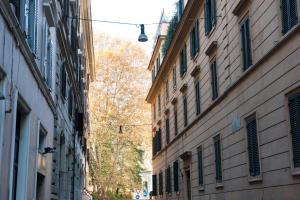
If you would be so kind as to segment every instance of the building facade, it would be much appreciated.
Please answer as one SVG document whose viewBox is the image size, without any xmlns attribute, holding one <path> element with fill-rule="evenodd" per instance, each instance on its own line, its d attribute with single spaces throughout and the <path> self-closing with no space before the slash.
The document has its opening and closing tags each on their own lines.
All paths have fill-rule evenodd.
<svg viewBox="0 0 300 200">
<path fill-rule="evenodd" d="M 167 51 L 161 56 L 163 40 L 167 40 L 168 35 L 159 36 L 148 69 L 152 71 L 152 84 L 146 100 L 152 105 L 153 147 L 153 199 L 250 199 L 298 199 L 300 195 L 300 80 L 300 25 L 299 21 L 300 7 L 300 0 L 231 0 L 180 0 L 177 5 L 177 26 Z"/>
<path fill-rule="evenodd" d="M 0 127 L 0 199 L 81 199 L 84 185 L 87 162 L 87 151 L 86 147 L 88 115 L 86 91 L 88 90 L 88 83 L 93 80 L 94 72 L 94 61 L 92 43 L 92 30 L 91 23 L 79 21 L 80 16 L 90 17 L 90 2 L 48 0 L 2 0 L 0 4 L 0 70 L 1 74 Z"/>
</svg>

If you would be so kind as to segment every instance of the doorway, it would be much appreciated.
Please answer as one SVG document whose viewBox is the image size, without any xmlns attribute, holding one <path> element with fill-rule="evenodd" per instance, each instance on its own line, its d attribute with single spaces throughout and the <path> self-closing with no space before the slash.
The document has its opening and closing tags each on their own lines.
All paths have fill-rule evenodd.
<svg viewBox="0 0 300 200">
<path fill-rule="evenodd" d="M 187 197 L 187 200 L 191 200 L 191 180 L 190 173 L 190 169 L 189 169 L 185 171 L 186 181 L 186 187 L 187 195 L 186 193 Z"/>
</svg>

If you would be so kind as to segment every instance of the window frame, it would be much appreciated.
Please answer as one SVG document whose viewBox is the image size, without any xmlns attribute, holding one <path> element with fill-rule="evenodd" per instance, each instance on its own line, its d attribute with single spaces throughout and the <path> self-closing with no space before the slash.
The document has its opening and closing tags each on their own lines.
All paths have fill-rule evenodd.
<svg viewBox="0 0 300 200">
<path fill-rule="evenodd" d="M 180 55 L 179 59 L 180 65 L 179 63 L 180 69 L 180 75 L 182 79 L 184 78 L 186 73 L 187 73 L 187 59 L 186 44 L 184 44 L 184 45 L 180 51 Z"/>
<path fill-rule="evenodd" d="M 187 96 L 185 93 L 183 96 L 183 111 L 184 123 L 184 127 L 187 127 L 188 125 L 188 101 Z"/>
<path fill-rule="evenodd" d="M 216 134 L 213 138 L 214 157 L 215 161 L 214 162 L 215 168 L 214 172 L 215 170 L 215 180 L 216 188 L 223 188 L 224 175 L 223 168 L 223 163 L 222 159 L 223 157 L 222 152 L 223 154 L 222 147 L 222 138 L 220 133 L 218 134 Z M 220 148 L 220 160 L 221 176 L 221 180 L 218 181 L 217 176 L 217 163 L 215 144 L 217 136 L 218 138 L 219 136 Z"/>
<path fill-rule="evenodd" d="M 219 82 L 218 77 L 219 79 L 218 75 L 217 64 L 216 58 L 214 58 L 210 61 L 209 66 L 210 64 L 210 70 L 211 86 L 211 95 L 212 101 L 216 101 L 214 100 L 218 99 L 219 95 Z M 213 74 L 212 66 L 214 63 L 215 69 L 215 74 Z M 213 84 L 214 79 L 215 77 L 215 82 L 216 88 L 214 88 L 214 82 Z M 214 92 L 216 92 L 216 96 L 214 96 Z M 214 75 L 216 76 L 213 76 Z"/>
<path fill-rule="evenodd" d="M 204 170 L 203 159 L 204 161 L 203 156 L 203 147 L 201 144 L 197 149 L 197 164 L 198 176 L 198 180 L 199 190 L 202 191 L 204 190 L 204 186 L 205 184 L 204 179 L 205 181 L 204 174 Z M 201 152 L 201 168 L 202 174 L 201 172 L 202 176 L 202 183 L 200 183 L 200 170 L 199 172 L 200 168 L 199 156 L 199 152 Z"/>
<path fill-rule="evenodd" d="M 194 86 L 195 101 L 196 115 L 197 117 L 201 112 L 201 94 L 200 81 L 198 78 L 194 83 L 195 88 Z"/>
<path fill-rule="evenodd" d="M 244 16 L 240 23 L 240 31 L 241 51 L 242 55 L 243 71 L 247 71 L 249 69 L 253 66 L 253 54 L 251 34 L 251 30 L 250 17 L 248 15 Z M 246 24 L 248 21 L 248 30 L 249 38 L 247 42 L 247 47 L 249 47 L 250 49 L 247 48 L 246 53 L 245 50 L 244 43 L 243 32 L 242 30 L 243 26 L 246 26 Z M 249 57 L 251 58 L 245 58 L 245 53 Z M 248 54 L 249 52 L 250 54 L 249 56 Z M 247 61 L 244 60 L 246 59 Z"/>
<path fill-rule="evenodd" d="M 283 29 L 285 28 L 284 25 L 284 19 L 282 3 L 284 1 L 282 0 L 279 1 L 280 18 L 281 23 L 280 24 L 281 29 L 281 33 L 283 36 L 289 33 L 291 29 L 292 30 L 295 26 L 297 26 L 298 23 L 299 25 L 299 12 L 300 8 L 299 10 L 300 5 L 298 4 L 300 4 L 298 0 L 295 0 L 296 6 L 295 4 L 295 9 L 297 10 L 295 10 L 297 21 L 298 22 L 293 25 L 288 27 L 287 26 L 287 30 Z M 288 23 L 291 23 L 288 15 Z M 285 3 L 291 2 L 290 1 L 292 0 L 287 0 L 285 1 L 289 1 Z"/>
</svg>

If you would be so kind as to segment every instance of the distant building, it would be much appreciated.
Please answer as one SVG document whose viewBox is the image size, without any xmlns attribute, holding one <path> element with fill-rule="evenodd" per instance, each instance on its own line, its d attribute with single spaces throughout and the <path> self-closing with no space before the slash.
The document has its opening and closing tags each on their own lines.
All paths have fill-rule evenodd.
<svg viewBox="0 0 300 200">
<path fill-rule="evenodd" d="M 153 147 L 153 191 L 154 199 L 180 199 L 184 200 L 199 199 L 250 199 L 298 199 L 300 195 L 300 62 L 300 25 L 299 21 L 300 7 L 299 0 L 268 1 L 220 0 L 180 0 L 177 5 L 178 19 L 176 30 L 165 55 L 161 55 L 162 46 L 169 36 L 167 35 L 158 36 L 148 69 L 152 71 L 152 85 L 146 100 L 152 105 Z"/>
<path fill-rule="evenodd" d="M 86 146 L 88 117 L 87 110 L 87 97 L 85 93 L 94 77 L 94 62 L 92 32 L 91 22 L 87 21 L 83 22 L 79 20 L 80 16 L 90 19 L 90 1 L 66 0 L 57 1 L 53 0 L 1 0 L 0 5 L 0 183 L 0 199 L 10 200 L 37 199 L 45 200 L 50 199 L 81 199 L 83 194 L 87 167 L 87 150 Z"/>
</svg>

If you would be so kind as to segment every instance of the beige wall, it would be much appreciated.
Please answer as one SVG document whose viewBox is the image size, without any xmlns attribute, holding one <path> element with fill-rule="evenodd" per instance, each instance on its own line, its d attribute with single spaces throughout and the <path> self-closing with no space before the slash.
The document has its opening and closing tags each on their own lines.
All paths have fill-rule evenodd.
<svg viewBox="0 0 300 200">
<path fill-rule="evenodd" d="M 173 106 L 170 101 L 165 103 L 164 84 L 160 84 L 160 88 L 154 94 L 157 108 L 157 94 L 162 94 L 162 114 L 153 121 L 153 127 L 158 128 L 157 122 L 161 118 L 163 131 L 162 150 L 153 160 L 153 175 L 163 171 L 165 176 L 165 169 L 176 160 L 180 161 L 180 170 L 184 166 L 179 156 L 186 151 L 192 151 L 191 169 L 192 187 L 192 199 L 298 199 L 300 194 L 300 177 L 293 175 L 292 165 L 290 161 L 291 155 L 291 140 L 289 132 L 289 122 L 287 100 L 287 95 L 295 89 L 300 90 L 300 27 L 299 23 L 284 36 L 281 32 L 280 0 L 252 0 L 248 5 L 244 5 L 238 17 L 231 13 L 240 1 L 236 0 L 217 0 L 217 23 L 215 29 L 208 38 L 204 33 L 204 20 L 200 19 L 200 52 L 194 61 L 190 59 L 189 50 L 189 34 L 186 38 L 188 67 L 186 74 L 182 79 L 179 74 L 179 56 L 173 62 L 177 68 L 177 90 L 173 92 L 172 85 L 172 68 L 169 69 L 169 74 L 164 80 L 168 78 L 170 89 L 170 99 L 177 97 L 178 120 L 179 136 L 174 137 Z M 245 118 L 254 113 L 256 114 L 262 176 L 262 181 L 255 183 L 250 183 L 248 177 L 249 170 L 246 137 Z M 245 15 L 249 16 L 250 24 L 253 66 L 244 73 L 243 69 L 241 47 L 240 28 L 239 23 Z M 217 65 L 219 98 L 215 101 L 211 100 L 211 90 L 209 61 L 215 56 L 207 56 L 205 52 L 212 41 L 217 41 L 218 45 L 215 54 Z M 213 138 L 217 133 L 221 135 L 223 179 L 223 188 L 216 189 Z M 194 78 L 190 74 L 196 65 L 200 65 L 200 72 L 199 76 L 200 84 L 201 113 L 197 117 L 195 110 Z M 203 145 L 204 183 L 204 190 L 199 192 L 197 162 L 197 149 L 199 145 Z M 184 83 L 188 84 L 187 94 L 188 102 L 188 127 L 183 127 L 183 114 L 182 95 L 179 89 Z M 165 140 L 164 110 L 170 108 L 170 134 L 171 142 L 167 147 Z M 183 195 L 184 191 L 181 175 L 179 175 L 180 196 L 173 193 L 168 199 L 184 199 Z M 241 129 L 236 132 L 232 132 L 232 121 L 235 114 L 240 121 Z M 204 18 L 203 3 L 201 3 L 197 18 Z M 164 195 L 162 199 L 167 199 L 165 194 L 165 177 L 164 178 Z M 298 0 L 298 12 L 300 3 Z M 171 182 L 173 191 L 173 179 Z"/>
</svg>

